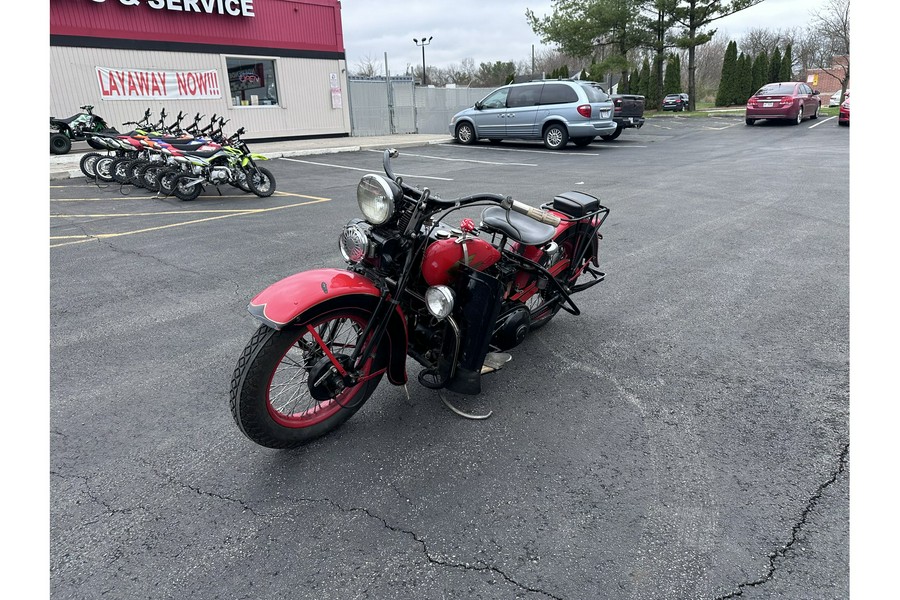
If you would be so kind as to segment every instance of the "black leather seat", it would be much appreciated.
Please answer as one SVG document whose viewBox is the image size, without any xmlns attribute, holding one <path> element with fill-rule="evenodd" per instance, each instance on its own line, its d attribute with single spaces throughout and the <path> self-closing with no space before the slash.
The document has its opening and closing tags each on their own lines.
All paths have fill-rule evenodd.
<svg viewBox="0 0 900 600">
<path fill-rule="evenodd" d="M 542 223 L 516 212 L 506 210 L 498 206 L 485 208 L 482 214 L 482 221 L 485 226 L 498 231 L 512 239 L 527 245 L 541 245 L 550 241 L 556 232 L 556 228 L 550 225 Z"/>
</svg>

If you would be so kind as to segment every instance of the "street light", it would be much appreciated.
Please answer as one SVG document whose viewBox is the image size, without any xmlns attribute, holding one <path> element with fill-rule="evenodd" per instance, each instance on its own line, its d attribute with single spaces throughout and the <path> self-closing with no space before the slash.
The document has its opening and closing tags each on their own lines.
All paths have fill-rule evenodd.
<svg viewBox="0 0 900 600">
<path fill-rule="evenodd" d="M 422 47 L 423 78 L 423 87 L 427 85 L 427 79 L 425 63 L 425 46 L 431 43 L 433 36 L 429 36 L 426 40 L 423 35 L 421 42 L 416 38 L 413 38 L 414 43 L 418 46 Z"/>
</svg>

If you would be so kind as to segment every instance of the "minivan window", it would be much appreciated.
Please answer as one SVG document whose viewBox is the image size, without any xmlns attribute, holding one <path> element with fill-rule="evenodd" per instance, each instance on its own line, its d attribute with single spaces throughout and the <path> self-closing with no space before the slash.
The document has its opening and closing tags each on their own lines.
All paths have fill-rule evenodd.
<svg viewBox="0 0 900 600">
<path fill-rule="evenodd" d="M 567 85 L 561 84 L 548 83 L 544 85 L 541 95 L 540 101 L 540 105 L 569 103 L 578 101 L 578 96 L 574 89 Z"/>
<path fill-rule="evenodd" d="M 582 87 L 585 91 L 587 95 L 589 102 L 605 102 L 609 100 L 608 96 L 599 86 L 593 85 L 582 85 Z"/>
<path fill-rule="evenodd" d="M 511 108 L 518 107 L 534 106 L 538 104 L 541 92 L 541 84 L 536 85 L 529 85 L 511 88 L 507 100 L 507 107 Z"/>
<path fill-rule="evenodd" d="M 495 91 L 484 98 L 481 103 L 483 108 L 505 108 L 507 96 L 511 88 L 506 87 Z"/>
</svg>

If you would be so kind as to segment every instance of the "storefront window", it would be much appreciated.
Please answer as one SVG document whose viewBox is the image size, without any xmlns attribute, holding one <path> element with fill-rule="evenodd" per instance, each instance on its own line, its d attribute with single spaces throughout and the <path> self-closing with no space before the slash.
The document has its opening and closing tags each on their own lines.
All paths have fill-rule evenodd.
<svg viewBox="0 0 900 600">
<path fill-rule="evenodd" d="M 234 106 L 273 106 L 278 104 L 277 86 L 275 74 L 275 61 L 270 59 L 241 58 L 227 57 L 226 61 L 230 91 L 231 101 Z"/>
</svg>

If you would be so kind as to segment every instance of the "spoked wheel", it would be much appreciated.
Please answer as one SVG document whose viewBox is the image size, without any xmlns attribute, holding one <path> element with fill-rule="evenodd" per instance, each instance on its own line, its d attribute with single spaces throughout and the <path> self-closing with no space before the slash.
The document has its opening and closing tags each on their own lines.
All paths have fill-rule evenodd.
<svg viewBox="0 0 900 600">
<path fill-rule="evenodd" d="M 382 375 L 373 375 L 373 359 L 369 360 L 362 370 L 362 380 L 353 385 L 345 385 L 335 364 L 335 360 L 345 371 L 349 366 L 349 358 L 360 343 L 368 320 L 368 314 L 354 309 L 342 309 L 337 311 L 321 312 L 304 322 L 278 331 L 262 325 L 245 348 L 233 374 L 230 393 L 230 407 L 236 424 L 248 438 L 260 445 L 273 448 L 290 448 L 302 445 L 332 431 L 355 414 L 376 388 Z"/>
<path fill-rule="evenodd" d="M 174 178 L 173 185 L 173 191 L 176 196 L 183 201 L 193 201 L 200 195 L 203 190 L 203 186 L 197 181 L 198 177 L 193 174 L 183 173 Z"/>
<path fill-rule="evenodd" d="M 108 183 L 115 181 L 114 180 L 111 173 L 111 167 L 113 162 L 117 158 L 114 156 L 103 156 L 96 160 L 94 164 L 94 171 L 98 180 Z"/>
<path fill-rule="evenodd" d="M 127 169 L 128 181 L 137 187 L 144 187 L 142 177 L 141 178 L 142 169 L 150 164 L 148 160 L 144 159 L 139 159 L 131 163 Z"/>
<path fill-rule="evenodd" d="M 476 141 L 477 137 L 474 127 L 471 123 L 464 121 L 457 126 L 455 138 L 459 143 L 468 145 L 472 144 Z"/>
<path fill-rule="evenodd" d="M 91 152 L 84 154 L 80 160 L 79 167 L 83 174 L 89 179 L 96 179 L 95 164 L 103 155 L 95 152 Z"/>
<path fill-rule="evenodd" d="M 167 196 L 173 195 L 175 178 L 182 174 L 180 170 L 172 168 L 165 168 L 158 171 L 158 191 Z"/>
<path fill-rule="evenodd" d="M 129 184 L 128 169 L 133 160 L 130 158 L 120 158 L 113 161 L 110 174 L 117 183 L 122 184 Z"/>
<path fill-rule="evenodd" d="M 142 168 L 140 175 L 142 185 L 147 189 L 155 192 L 159 192 L 159 181 L 158 177 L 159 173 L 162 168 L 160 165 L 152 163 Z"/>
<path fill-rule="evenodd" d="M 271 172 L 267 169 L 263 167 L 255 167 L 247 170 L 247 177 L 246 181 L 249 188 L 253 193 L 260 197 L 269 197 L 274 193 L 276 184 L 275 179 Z"/>
</svg>

